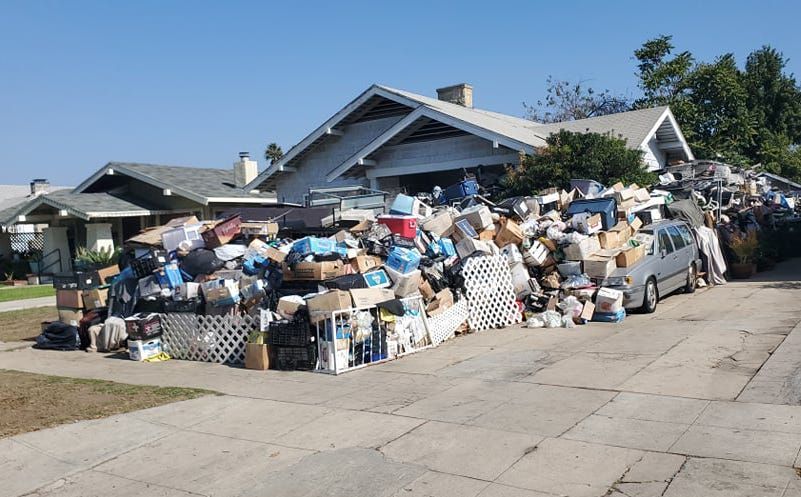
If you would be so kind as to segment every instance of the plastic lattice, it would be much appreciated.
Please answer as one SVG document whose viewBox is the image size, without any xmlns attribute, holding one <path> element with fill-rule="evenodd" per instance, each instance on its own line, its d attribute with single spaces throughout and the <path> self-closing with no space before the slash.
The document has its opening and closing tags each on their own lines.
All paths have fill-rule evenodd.
<svg viewBox="0 0 801 497">
<path fill-rule="evenodd" d="M 515 294 L 510 271 L 505 257 L 500 255 L 495 256 L 475 257 L 469 259 L 465 264 L 462 273 L 465 279 L 465 291 L 469 306 L 469 314 L 468 323 L 472 331 L 479 331 L 494 328 L 500 328 L 512 324 L 520 322 L 522 318 L 520 311 L 516 304 Z"/>
<path fill-rule="evenodd" d="M 189 313 L 172 313 L 162 315 L 163 334 L 162 339 L 165 351 L 176 359 L 219 363 L 238 364 L 244 362 L 245 348 L 247 338 L 251 331 L 258 328 L 258 319 L 250 316 L 200 316 Z"/>
<path fill-rule="evenodd" d="M 456 331 L 469 318 L 469 309 L 467 300 L 463 298 L 454 305 L 440 314 L 433 316 L 427 318 L 429 328 L 429 332 L 433 346 L 437 346 L 441 343 L 453 337 Z"/>
</svg>

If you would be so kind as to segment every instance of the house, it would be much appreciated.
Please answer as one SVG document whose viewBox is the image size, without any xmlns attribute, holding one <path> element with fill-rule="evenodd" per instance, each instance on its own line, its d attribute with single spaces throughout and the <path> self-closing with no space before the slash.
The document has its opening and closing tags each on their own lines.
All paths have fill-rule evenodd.
<svg viewBox="0 0 801 497">
<path fill-rule="evenodd" d="M 7 230 L 7 236 L 0 236 L 0 257 L 8 257 L 14 254 L 25 254 L 42 248 L 42 225 L 19 223 Z M 13 209 L 43 194 L 63 190 L 71 189 L 74 187 L 58 186 L 52 186 L 47 179 L 32 179 L 29 185 L 0 185 L 0 212 Z"/>
<path fill-rule="evenodd" d="M 506 166 L 519 164 L 521 154 L 535 154 L 538 148 L 545 146 L 548 135 L 563 129 L 571 131 L 609 133 L 626 139 L 629 147 L 643 150 L 647 167 L 652 170 L 663 169 L 668 162 L 693 160 L 693 155 L 669 107 L 659 107 L 555 124 L 545 124 L 473 107 L 473 90 L 470 85 L 461 84 L 437 89 L 437 99 L 374 84 L 289 150 L 283 158 L 270 165 L 244 188 L 249 191 L 274 191 L 281 201 L 303 203 L 314 189 L 332 189 L 360 186 L 393 193 L 399 191 L 430 191 L 434 185 L 446 186 L 462 179 L 465 170 L 475 173 L 485 182 L 490 182 L 502 175 Z"/>
<path fill-rule="evenodd" d="M 0 225 L 6 233 L 0 233 L 0 240 L 9 238 L 9 228 L 22 224 L 39 224 L 48 226 L 44 231 L 44 272 L 69 271 L 76 247 L 83 246 L 93 249 L 112 248 L 147 227 L 159 225 L 174 217 L 194 215 L 202 219 L 213 219 L 220 213 L 244 206 L 276 205 L 275 196 L 270 192 L 246 191 L 243 187 L 258 175 L 258 165 L 246 153 L 242 153 L 231 169 L 216 169 L 134 163 L 110 162 L 99 169 L 73 189 L 42 193 L 0 211 Z"/>
</svg>

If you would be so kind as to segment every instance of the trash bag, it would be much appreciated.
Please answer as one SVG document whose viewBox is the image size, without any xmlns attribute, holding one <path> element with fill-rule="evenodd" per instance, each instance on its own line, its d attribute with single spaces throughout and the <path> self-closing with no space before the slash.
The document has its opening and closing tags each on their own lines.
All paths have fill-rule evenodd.
<svg viewBox="0 0 801 497">
<path fill-rule="evenodd" d="M 181 262 L 181 269 L 193 278 L 201 274 L 212 274 L 223 267 L 224 262 L 217 257 L 214 251 L 205 249 L 197 249 L 186 255 Z"/>
<path fill-rule="evenodd" d="M 78 350 L 80 345 L 79 332 L 77 327 L 59 322 L 53 322 L 45 328 L 45 330 L 36 338 L 36 342 L 33 347 L 39 349 L 43 349 L 67 351 Z"/>
</svg>

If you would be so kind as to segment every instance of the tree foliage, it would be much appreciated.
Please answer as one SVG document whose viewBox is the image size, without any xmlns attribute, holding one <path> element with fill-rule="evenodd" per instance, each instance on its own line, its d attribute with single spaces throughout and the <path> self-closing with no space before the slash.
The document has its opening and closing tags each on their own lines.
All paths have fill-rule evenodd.
<svg viewBox="0 0 801 497">
<path fill-rule="evenodd" d="M 547 146 L 542 148 L 537 155 L 526 156 L 520 167 L 508 169 L 502 185 L 505 195 L 530 195 L 550 187 L 558 187 L 568 189 L 571 179 L 592 179 L 607 185 L 620 181 L 626 184 L 634 182 L 645 186 L 655 181 L 655 176 L 644 168 L 643 151 L 628 148 L 625 140 L 609 135 L 594 133 L 576 133 L 562 130 L 547 138 Z"/>
<path fill-rule="evenodd" d="M 572 83 L 564 80 L 557 80 L 548 75 L 545 100 L 537 100 L 536 105 L 523 104 L 526 111 L 526 117 L 531 120 L 543 123 L 561 122 L 600 116 L 626 111 L 630 108 L 630 103 L 624 96 L 614 95 L 609 90 L 597 91 L 586 85 L 584 81 Z"/>
<path fill-rule="evenodd" d="M 271 164 L 275 163 L 282 158 L 284 154 L 282 149 L 276 142 L 271 142 L 266 148 L 264 154 L 265 159 Z"/>
</svg>

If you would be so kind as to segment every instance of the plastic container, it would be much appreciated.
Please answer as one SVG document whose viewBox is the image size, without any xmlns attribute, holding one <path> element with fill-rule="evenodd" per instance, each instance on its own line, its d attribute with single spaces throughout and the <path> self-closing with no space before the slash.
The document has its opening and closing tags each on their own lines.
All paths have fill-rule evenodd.
<svg viewBox="0 0 801 497">
<path fill-rule="evenodd" d="M 582 199 L 574 200 L 569 206 L 566 212 L 567 215 L 572 216 L 580 213 L 601 214 L 602 226 L 605 231 L 611 229 L 617 222 L 617 204 L 615 199 L 610 197 L 590 199 Z"/>
<path fill-rule="evenodd" d="M 276 346 L 270 348 L 275 350 L 277 369 L 286 371 L 297 370 L 315 370 L 317 361 L 317 349 L 316 345 L 301 347 L 290 347 Z"/>
<path fill-rule="evenodd" d="M 418 220 L 415 216 L 407 215 L 379 215 L 377 218 L 377 223 L 386 225 L 392 233 L 403 237 L 412 239 L 416 237 L 418 224 Z"/>
<path fill-rule="evenodd" d="M 475 179 L 467 179 L 446 188 L 442 195 L 444 198 L 444 203 L 448 203 L 460 199 L 464 197 L 478 194 L 478 185 Z"/>
<path fill-rule="evenodd" d="M 309 323 L 306 319 L 291 321 L 273 321 L 269 323 L 269 327 L 267 335 L 267 344 L 273 346 L 281 346 L 302 347 L 307 346 L 313 342 L 314 338 L 311 333 Z"/>
<path fill-rule="evenodd" d="M 212 249 L 226 244 L 239 234 L 241 229 L 241 217 L 238 215 L 234 215 L 220 222 L 212 228 L 202 233 L 202 237 L 205 244 L 206 248 Z"/>
</svg>

